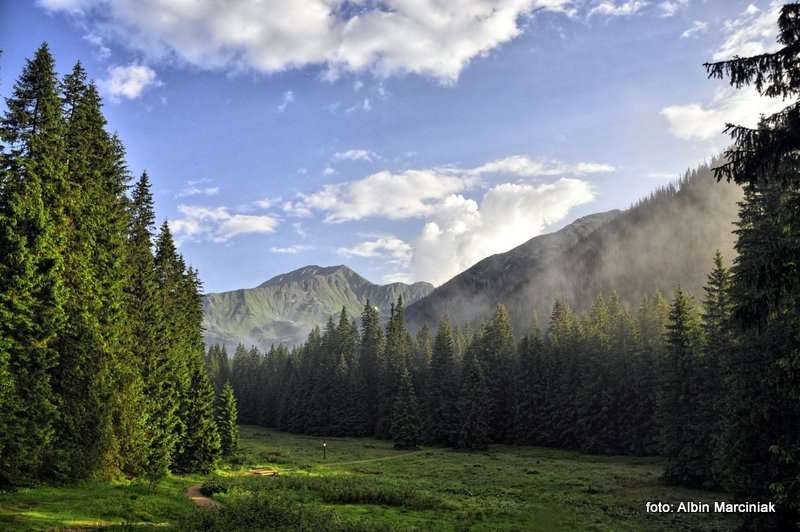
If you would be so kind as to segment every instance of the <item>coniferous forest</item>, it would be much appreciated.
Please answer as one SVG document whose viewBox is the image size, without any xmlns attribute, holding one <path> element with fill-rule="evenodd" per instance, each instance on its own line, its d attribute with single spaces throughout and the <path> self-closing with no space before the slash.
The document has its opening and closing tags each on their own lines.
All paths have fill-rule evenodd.
<svg viewBox="0 0 800 532">
<path fill-rule="evenodd" d="M 61 483 L 90 478 L 140 478 L 156 481 L 169 472 L 209 471 L 223 450 L 230 453 L 235 444 L 235 409 L 230 394 L 221 389 L 218 402 L 203 362 L 202 315 L 199 275 L 181 258 L 166 222 L 156 231 L 151 185 L 146 173 L 133 182 L 126 166 L 123 141 L 107 131 L 99 93 L 79 62 L 63 79 L 58 77 L 49 47 L 44 43 L 27 63 L 6 102 L 7 110 L 0 121 L 0 434 L 0 484 L 24 485 L 41 481 Z"/>
<path fill-rule="evenodd" d="M 405 451 L 424 446 L 482 452 L 497 444 L 558 448 L 592 454 L 663 458 L 662 481 L 673 486 L 730 492 L 739 501 L 775 503 L 776 513 L 747 513 L 743 527 L 750 530 L 792 530 L 800 526 L 800 132 L 800 4 L 790 3 L 780 13 L 779 51 L 704 65 L 709 76 L 787 100 L 787 107 L 751 128 L 727 126 L 732 142 L 714 170 L 717 179 L 743 186 L 733 263 L 709 249 L 707 281 L 702 293 L 690 294 L 679 286 L 666 295 L 656 290 L 640 301 L 625 301 L 614 291 L 598 294 L 578 312 L 562 300 L 553 301 L 550 316 L 511 316 L 502 304 L 482 323 L 453 323 L 445 317 L 434 327 L 408 328 L 402 296 L 393 305 L 387 322 L 368 301 L 359 317 L 342 310 L 298 346 L 275 345 L 267 352 L 241 345 L 231 354 L 222 346 L 204 347 L 201 278 L 179 252 L 167 221 L 157 226 L 149 175 L 130 176 L 122 140 L 108 130 L 99 91 L 79 62 L 61 77 L 46 43 L 38 49 L 18 76 L 0 125 L 0 488 L 97 480 L 139 479 L 154 484 L 172 474 L 211 473 L 222 459 L 236 456 L 241 423 L 314 436 L 380 438 Z M 522 321 L 529 323 L 522 331 L 511 326 Z"/>
</svg>

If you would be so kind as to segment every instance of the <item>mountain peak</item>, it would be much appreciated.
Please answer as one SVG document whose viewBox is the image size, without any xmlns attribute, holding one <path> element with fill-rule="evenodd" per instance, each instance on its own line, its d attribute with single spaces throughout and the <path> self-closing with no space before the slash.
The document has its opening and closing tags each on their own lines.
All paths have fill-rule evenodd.
<svg viewBox="0 0 800 532">
<path fill-rule="evenodd" d="M 350 268 L 344 265 L 325 266 L 313 265 L 309 265 L 297 269 L 290 272 L 278 275 L 261 284 L 260 287 L 277 285 L 289 282 L 299 282 L 322 277 L 328 277 L 337 275 L 349 278 L 364 283 L 370 283 Z"/>
</svg>

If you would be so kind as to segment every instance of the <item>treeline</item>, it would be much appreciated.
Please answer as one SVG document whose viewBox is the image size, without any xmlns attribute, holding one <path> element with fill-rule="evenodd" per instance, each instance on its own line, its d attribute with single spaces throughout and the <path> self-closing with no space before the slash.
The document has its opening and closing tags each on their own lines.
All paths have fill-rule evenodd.
<svg viewBox="0 0 800 532">
<path fill-rule="evenodd" d="M 478 327 L 457 327 L 444 320 L 433 333 L 424 326 L 414 338 L 405 327 L 402 300 L 393 306 L 391 318 L 384 330 L 373 307 L 367 302 L 358 325 L 343 310 L 337 322 L 331 318 L 324 330 L 314 329 L 305 345 L 291 350 L 279 345 L 265 354 L 239 345 L 229 365 L 224 347 L 212 346 L 208 357 L 212 379 L 220 386 L 229 379 L 240 404 L 240 421 L 308 434 L 393 438 L 400 447 L 414 447 L 423 443 L 484 450 L 490 442 L 553 446 L 607 454 L 655 455 L 663 450 L 673 427 L 686 422 L 668 414 L 672 399 L 671 381 L 683 378 L 673 373 L 672 346 L 684 340 L 669 336 L 680 316 L 671 316 L 669 303 L 658 292 L 646 298 L 632 316 L 615 294 L 597 298 L 588 313 L 578 315 L 562 302 L 555 302 L 545 333 L 534 323 L 522 340 L 516 343 L 507 311 L 500 305 L 491 320 Z M 692 361 L 714 351 L 719 323 L 730 308 L 718 308 L 725 285 L 715 281 L 729 276 L 718 255 L 701 318 L 688 297 L 680 291 L 672 306 L 690 314 L 694 328 L 679 333 L 692 338 Z M 705 392 L 699 391 L 690 401 L 700 401 Z M 706 426 L 698 422 L 697 431 Z"/>
<path fill-rule="evenodd" d="M 124 150 L 120 140 L 106 131 L 101 99 L 80 63 L 59 82 L 51 53 L 45 43 L 27 63 L 13 90 L 0 123 L 0 393 L 0 485 L 17 485 L 40 481 L 63 482 L 87 478 L 144 477 L 154 481 L 169 471 L 208 471 L 220 454 L 221 440 L 228 451 L 234 446 L 224 415 L 235 417 L 235 406 L 222 393 L 215 420 L 215 392 L 203 365 L 202 312 L 199 277 L 177 251 L 166 222 L 154 237 L 155 214 L 148 176 L 144 173 L 130 190 Z"/>
</svg>

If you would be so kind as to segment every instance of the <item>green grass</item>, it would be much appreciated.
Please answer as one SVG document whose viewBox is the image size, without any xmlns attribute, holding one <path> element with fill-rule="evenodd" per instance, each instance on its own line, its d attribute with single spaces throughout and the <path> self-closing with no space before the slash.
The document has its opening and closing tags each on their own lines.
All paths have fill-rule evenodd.
<svg viewBox="0 0 800 532">
<path fill-rule="evenodd" d="M 677 502 L 726 500 L 726 495 L 664 486 L 658 479 L 661 469 L 660 460 L 625 457 L 603 457 L 550 449 L 497 446 L 484 453 L 464 453 L 442 448 L 426 448 L 417 452 L 395 451 L 389 442 L 371 439 L 307 437 L 246 426 L 241 429 L 241 451 L 233 461 L 209 477 L 171 477 L 151 491 L 143 484 L 88 483 L 66 488 L 30 488 L 0 495 L 0 530 L 19 530 L 132 524 L 133 528 L 156 527 L 179 527 L 188 530 L 252 530 L 268 526 L 277 530 L 353 531 L 366 530 L 584 530 L 606 531 L 633 530 L 730 530 L 737 526 L 737 518 L 720 514 L 646 514 L 645 501 Z M 213 497 L 224 505 L 220 510 L 195 511 L 183 494 L 188 485 L 206 481 L 219 490 Z M 248 477 L 243 475 L 252 467 L 270 467 L 279 471 L 279 477 Z M 327 458 L 322 458 L 322 441 L 327 442 Z"/>
<path fill-rule="evenodd" d="M 145 483 L 137 483 L 89 481 L 67 487 L 41 487 L 21 488 L 11 492 L 0 492 L 0 531 L 47 530 L 63 528 L 122 528 L 132 530 L 169 527 L 194 511 L 194 504 L 182 494 L 188 486 L 199 481 L 200 477 L 169 477 L 153 487 Z"/>
</svg>

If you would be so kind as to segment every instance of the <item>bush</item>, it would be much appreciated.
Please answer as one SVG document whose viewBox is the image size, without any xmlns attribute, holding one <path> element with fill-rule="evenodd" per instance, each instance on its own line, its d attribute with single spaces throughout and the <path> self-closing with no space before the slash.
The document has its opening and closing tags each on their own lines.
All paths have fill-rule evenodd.
<svg viewBox="0 0 800 532">
<path fill-rule="evenodd" d="M 220 480 L 213 479 L 205 482 L 200 488 L 200 492 L 206 497 L 210 497 L 217 493 L 227 493 L 228 490 L 227 485 L 223 484 Z"/>
</svg>

